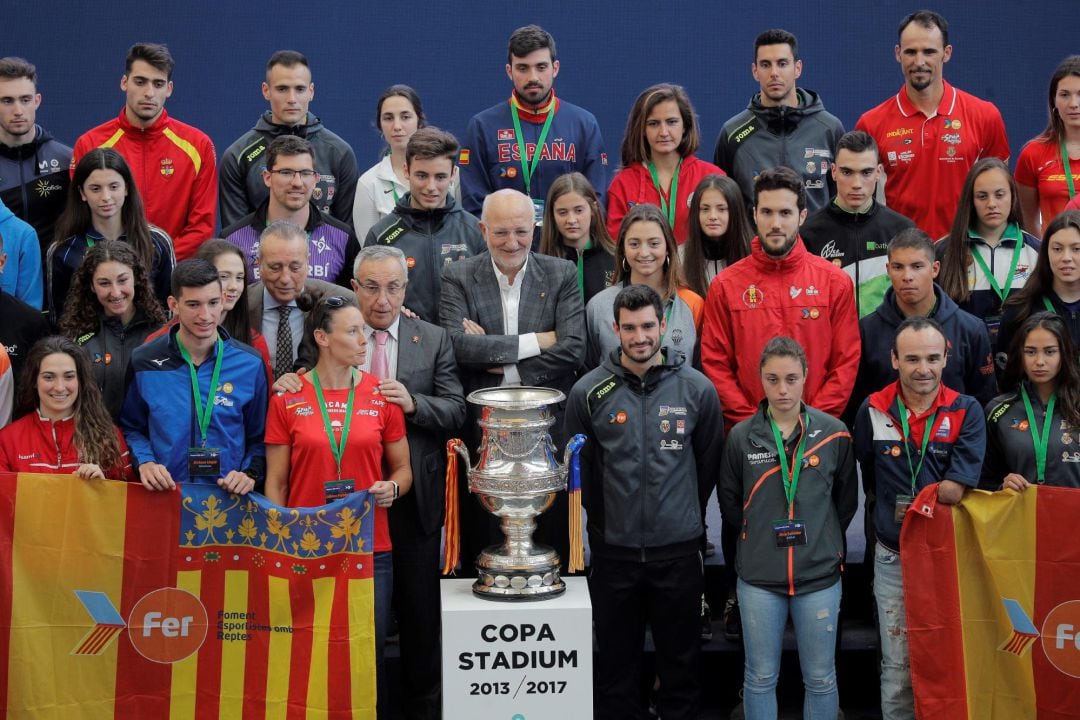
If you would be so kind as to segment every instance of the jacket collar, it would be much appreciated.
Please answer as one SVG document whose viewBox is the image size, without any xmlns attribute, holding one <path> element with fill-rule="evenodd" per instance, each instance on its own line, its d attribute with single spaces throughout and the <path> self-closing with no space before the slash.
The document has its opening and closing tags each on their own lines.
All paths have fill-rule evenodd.
<svg viewBox="0 0 1080 720">
<path fill-rule="evenodd" d="M 118 121 L 120 128 L 126 133 L 130 133 L 146 137 L 153 137 L 161 135 L 170 126 L 170 117 L 165 109 L 163 108 L 158 118 L 149 126 L 145 128 L 140 127 L 133 124 L 129 121 L 126 115 L 126 106 L 120 110 Z"/>
<path fill-rule="evenodd" d="M 755 236 L 752 241 L 750 256 L 756 266 L 765 271 L 772 272 L 790 272 L 803 264 L 809 255 L 800 235 L 790 251 L 784 258 L 777 260 L 765 253 L 761 245 L 759 237 Z"/>
</svg>

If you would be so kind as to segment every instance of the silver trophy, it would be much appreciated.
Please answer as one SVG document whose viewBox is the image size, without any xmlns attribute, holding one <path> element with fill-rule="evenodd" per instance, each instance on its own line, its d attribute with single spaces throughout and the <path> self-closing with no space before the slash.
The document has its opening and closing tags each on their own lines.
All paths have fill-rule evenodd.
<svg viewBox="0 0 1080 720">
<path fill-rule="evenodd" d="M 549 431 L 555 420 L 548 407 L 564 400 L 564 394 L 557 390 L 535 387 L 501 387 L 473 391 L 466 400 L 482 407 L 479 423 L 483 431 L 477 466 L 470 466 L 468 452 L 461 443 L 455 448 L 468 468 L 468 488 L 487 511 L 500 518 L 505 542 L 485 548 L 477 558 L 478 579 L 473 586 L 474 593 L 485 598 L 513 600 L 551 598 L 563 593 L 566 586 L 560 577 L 560 557 L 554 549 L 534 543 L 532 539 L 537 517 L 550 507 L 559 492 L 567 490 L 567 468 L 580 440 L 567 446 L 563 466 L 558 463 Z"/>
</svg>

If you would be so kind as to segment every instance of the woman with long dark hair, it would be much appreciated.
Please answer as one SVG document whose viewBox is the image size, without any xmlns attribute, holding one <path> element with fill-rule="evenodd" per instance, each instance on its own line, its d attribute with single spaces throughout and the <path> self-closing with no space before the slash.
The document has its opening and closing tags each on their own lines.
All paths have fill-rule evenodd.
<svg viewBox="0 0 1080 720">
<path fill-rule="evenodd" d="M 579 288 L 586 303 L 598 293 L 611 285 L 614 278 L 614 244 L 603 219 L 598 194 L 583 173 L 573 172 L 561 176 L 552 183 L 544 206 L 544 216 L 539 250 L 542 254 L 567 259 L 577 264 Z"/>
<path fill-rule="evenodd" d="M 1058 65 L 1051 78 L 1048 95 L 1048 122 L 1045 129 L 1023 147 L 1016 163 L 1016 178 L 1019 188 L 1019 194 L 1027 229 L 1038 237 L 1043 237 L 1043 227 L 1062 211 L 1080 188 L 1080 55 L 1070 55 Z"/>
<path fill-rule="evenodd" d="M 987 450 L 980 485 L 986 489 L 1011 489 L 1021 492 L 1033 484 L 1080 488 L 1080 367 L 1076 360 L 1077 349 L 1062 319 L 1051 312 L 1041 312 L 1027 317 L 1014 337 L 1001 383 L 1006 392 L 987 404 Z"/>
<path fill-rule="evenodd" d="M 595 367 L 620 344 L 613 327 L 614 298 L 622 288 L 634 284 L 646 285 L 656 290 L 664 304 L 665 331 L 661 338 L 661 346 L 682 352 L 690 363 L 697 363 L 701 324 L 704 312 L 704 299 L 684 286 L 676 241 L 664 213 L 656 205 L 643 204 L 632 207 L 622 222 L 615 250 L 615 277 L 612 286 L 595 295 L 586 305 L 587 345 L 586 369 Z"/>
<path fill-rule="evenodd" d="M 1019 328 L 1030 316 L 1043 311 L 1055 312 L 1062 317 L 1074 345 L 1080 346 L 1080 211 L 1068 210 L 1055 217 L 1046 227 L 1046 235 L 1039 247 L 1038 259 L 1034 269 L 1023 288 L 1012 295 L 1006 303 L 996 348 L 999 369 L 1004 368 L 1013 339 Z"/>
<path fill-rule="evenodd" d="M 100 389 L 107 410 L 114 421 L 118 419 L 126 388 L 126 371 L 132 352 L 166 321 L 165 313 L 154 297 L 143 265 L 130 245 L 121 241 L 103 240 L 88 249 L 74 275 L 65 309 L 59 321 L 60 333 L 81 345 L 92 362 L 93 378 Z"/>
<path fill-rule="evenodd" d="M 986 323 L 992 346 L 996 343 L 1004 304 L 1011 294 L 1020 290 L 1036 268 L 1039 249 L 1039 240 L 1022 229 L 1024 219 L 1016 183 L 1004 161 L 990 156 L 976 162 L 967 175 L 950 233 L 937 242 L 937 256 L 941 263 L 938 284 L 963 310 L 983 319 Z"/>
<path fill-rule="evenodd" d="M 649 87 L 638 96 L 630 112 L 621 147 L 622 167 L 613 179 L 608 191 L 607 223 L 609 232 L 613 237 L 618 234 L 623 218 L 632 206 L 652 203 L 660 208 L 679 245 L 687 238 L 690 194 L 704 176 L 711 174 L 725 175 L 720 168 L 695 156 L 700 141 L 696 115 L 687 93 L 681 86 L 664 83 Z"/>
<path fill-rule="evenodd" d="M 694 189 L 690 206 L 687 239 L 679 249 L 684 278 L 688 287 L 694 292 L 704 298 L 712 279 L 724 268 L 749 255 L 751 241 L 755 233 L 751 228 L 742 195 L 737 183 L 729 177 L 720 175 L 707 175 Z"/>
<path fill-rule="evenodd" d="M 25 359 L 16 396 L 15 415 L 18 419 L 0 431 L 0 472 L 72 473 L 86 479 L 112 479 L 135 481 L 128 451 L 121 434 L 110 418 L 92 375 L 91 364 L 85 352 L 70 339 L 60 336 L 49 336 L 35 343 Z"/>
<path fill-rule="evenodd" d="M 60 317 L 74 274 L 87 250 L 103 240 L 123 241 L 131 246 L 150 279 L 157 302 L 165 308 L 171 288 L 171 274 L 176 261 L 171 239 L 165 232 L 147 221 L 142 201 L 128 164 L 118 152 L 111 148 L 95 148 L 82 157 L 74 170 L 65 208 L 57 222 L 54 241 L 48 250 L 46 264 L 47 304 L 53 318 Z"/>
</svg>

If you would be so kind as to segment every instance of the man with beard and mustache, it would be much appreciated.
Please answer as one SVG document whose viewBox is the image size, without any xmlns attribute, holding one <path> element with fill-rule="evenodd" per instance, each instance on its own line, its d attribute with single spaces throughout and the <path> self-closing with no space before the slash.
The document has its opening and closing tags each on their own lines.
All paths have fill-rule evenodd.
<svg viewBox="0 0 1080 720">
<path fill-rule="evenodd" d="M 642 284 L 623 288 L 614 299 L 614 329 L 621 345 L 573 386 L 567 402 L 565 428 L 567 438 L 581 432 L 588 437 L 580 456 L 582 499 L 587 512 L 591 563 L 589 582 L 598 647 L 598 675 L 594 702 L 596 719 L 645 717 L 639 688 L 646 621 L 652 628 L 659 677 L 658 710 L 666 720 L 697 718 L 698 703 L 699 610 L 703 579 L 700 551 L 703 531 L 702 512 L 720 456 L 723 437 L 719 401 L 707 378 L 692 368 L 684 354 L 660 347 L 665 325 L 661 300 L 656 291 Z"/>
<path fill-rule="evenodd" d="M 751 255 L 723 270 L 712 283 L 707 297 L 701 347 L 702 369 L 718 389 L 727 428 L 751 416 L 764 396 L 757 360 L 769 339 L 780 335 L 792 337 L 807 351 L 808 371 L 804 397 L 805 403 L 837 417 L 843 413 L 856 377 L 860 354 L 858 323 L 852 280 L 843 270 L 828 261 L 807 252 L 798 231 L 807 214 L 804 185 L 799 175 L 784 166 L 763 171 L 755 182 L 754 216 L 758 234 L 752 242 Z"/>
<path fill-rule="evenodd" d="M 600 196 L 600 207 L 607 207 L 604 195 L 607 188 L 607 157 L 598 123 L 593 114 L 556 96 L 552 85 L 559 71 L 555 42 L 551 35 L 535 24 L 516 29 L 509 39 L 506 73 L 513 83 L 513 91 L 508 101 L 503 101 L 475 115 L 468 124 L 459 158 L 463 208 L 479 217 L 484 197 L 499 189 L 512 188 L 529 195 L 534 205 L 536 227 L 542 223 L 544 204 L 551 183 L 562 175 L 576 171 L 585 175 Z M 538 232 L 533 243 L 535 249 L 539 238 Z"/>
<path fill-rule="evenodd" d="M 949 505 L 959 503 L 967 488 L 978 486 L 986 444 L 986 428 L 979 402 L 940 383 L 947 358 L 946 334 L 936 321 L 925 317 L 909 317 L 899 325 L 892 341 L 892 366 L 898 373 L 898 380 L 869 396 L 858 411 L 854 431 L 856 457 L 861 467 L 864 488 L 868 497 L 876 497 L 876 503 L 869 508 L 877 541 L 874 551 L 874 589 L 881 647 L 881 690 L 882 716 L 887 720 L 914 717 L 900 557 L 900 531 L 908 507 L 923 488 L 937 482 L 937 501 Z"/>
<path fill-rule="evenodd" d="M 889 207 L 912 220 L 932 237 L 939 238 L 951 229 L 956 206 L 967 172 L 979 158 L 994 156 L 1008 162 L 1009 149 L 1004 123 L 999 110 L 991 103 L 954 88 L 942 78 L 943 65 L 949 61 L 953 49 L 948 40 L 948 24 L 942 16 L 932 11 L 920 10 L 901 20 L 895 56 L 904 73 L 905 84 L 898 93 L 862 115 L 855 127 L 873 136 L 879 148 L 879 157 L 886 173 L 885 198 Z"/>
</svg>

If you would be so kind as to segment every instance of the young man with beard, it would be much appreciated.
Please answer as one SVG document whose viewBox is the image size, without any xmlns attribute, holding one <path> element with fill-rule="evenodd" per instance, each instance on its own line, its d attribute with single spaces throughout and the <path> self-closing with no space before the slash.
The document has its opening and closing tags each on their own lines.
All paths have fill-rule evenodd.
<svg viewBox="0 0 1080 720">
<path fill-rule="evenodd" d="M 652 626 L 659 679 L 658 710 L 666 720 L 690 720 L 698 716 L 699 609 L 703 582 L 701 554 L 704 503 L 712 489 L 713 470 L 719 463 L 723 437 L 720 408 L 714 389 L 680 352 L 660 350 L 665 328 L 660 297 L 652 288 L 634 284 L 620 291 L 614 301 L 614 328 L 621 344 L 599 366 L 582 377 L 570 390 L 564 427 L 567 438 L 582 432 L 588 439 L 580 454 L 582 497 L 588 516 L 588 532 L 592 556 L 589 582 L 599 654 L 594 708 L 597 720 L 644 717 L 639 694 L 645 624 Z"/>
<path fill-rule="evenodd" d="M 967 489 L 978 485 L 986 446 L 986 427 L 982 409 L 975 399 L 944 386 L 941 381 L 947 358 L 946 336 L 938 322 L 924 317 L 909 317 L 899 325 L 892 341 L 892 363 L 899 379 L 869 396 L 859 409 L 854 428 L 855 448 L 867 496 L 877 498 L 870 512 L 877 541 L 874 551 L 874 592 L 877 609 L 881 650 L 881 692 L 882 716 L 887 720 L 914 718 L 914 712 L 900 554 L 901 526 L 913 499 L 925 486 L 938 483 L 937 502 L 951 505 L 959 502 Z"/>
<path fill-rule="evenodd" d="M 856 129 L 867 131 L 876 140 L 886 175 L 885 194 L 887 206 L 909 218 L 932 237 L 940 238 L 950 230 L 967 171 L 981 158 L 992 156 L 1008 161 L 1009 147 L 1002 116 L 993 104 L 957 89 L 943 79 L 943 66 L 950 60 L 953 48 L 949 43 L 947 22 L 940 14 L 922 9 L 905 17 L 899 27 L 895 56 L 905 76 L 905 84 L 897 94 L 864 113 L 856 124 Z"/>
<path fill-rule="evenodd" d="M 560 69 L 553 37 L 535 24 L 516 29 L 509 39 L 506 72 L 513 85 L 511 97 L 475 115 L 468 124 L 460 157 L 462 201 L 465 210 L 479 217 L 484 197 L 497 190 L 509 188 L 519 190 L 532 199 L 536 226 L 542 223 L 544 205 L 551 183 L 564 174 L 576 171 L 585 175 L 600 196 L 600 207 L 607 207 L 604 197 L 607 187 L 607 157 L 598 123 L 591 112 L 556 97 L 552 84 Z"/>
<path fill-rule="evenodd" d="M 477 220 L 458 205 L 450 191 L 455 172 L 459 146 L 454 135 L 431 126 L 418 129 L 407 142 L 405 170 L 410 190 L 397 201 L 393 211 L 373 226 L 364 240 L 364 247 L 379 245 L 396 247 L 406 254 L 409 280 L 404 305 L 426 322 L 438 323 L 441 292 L 441 271 L 447 264 L 485 252 L 486 248 Z"/>
<path fill-rule="evenodd" d="M 707 297 L 701 347 L 702 369 L 717 387 L 727 428 L 752 415 L 764 396 L 756 360 L 770 338 L 783 335 L 794 338 L 806 351 L 809 368 L 804 397 L 805 403 L 839 418 L 855 381 L 860 353 L 858 323 L 851 278 L 832 263 L 808 253 L 798 233 L 807 213 L 803 180 L 790 168 L 778 167 L 762 172 L 756 180 L 754 215 L 758 233 L 752 243 L 751 255 L 723 270 L 713 282 Z"/>
</svg>

